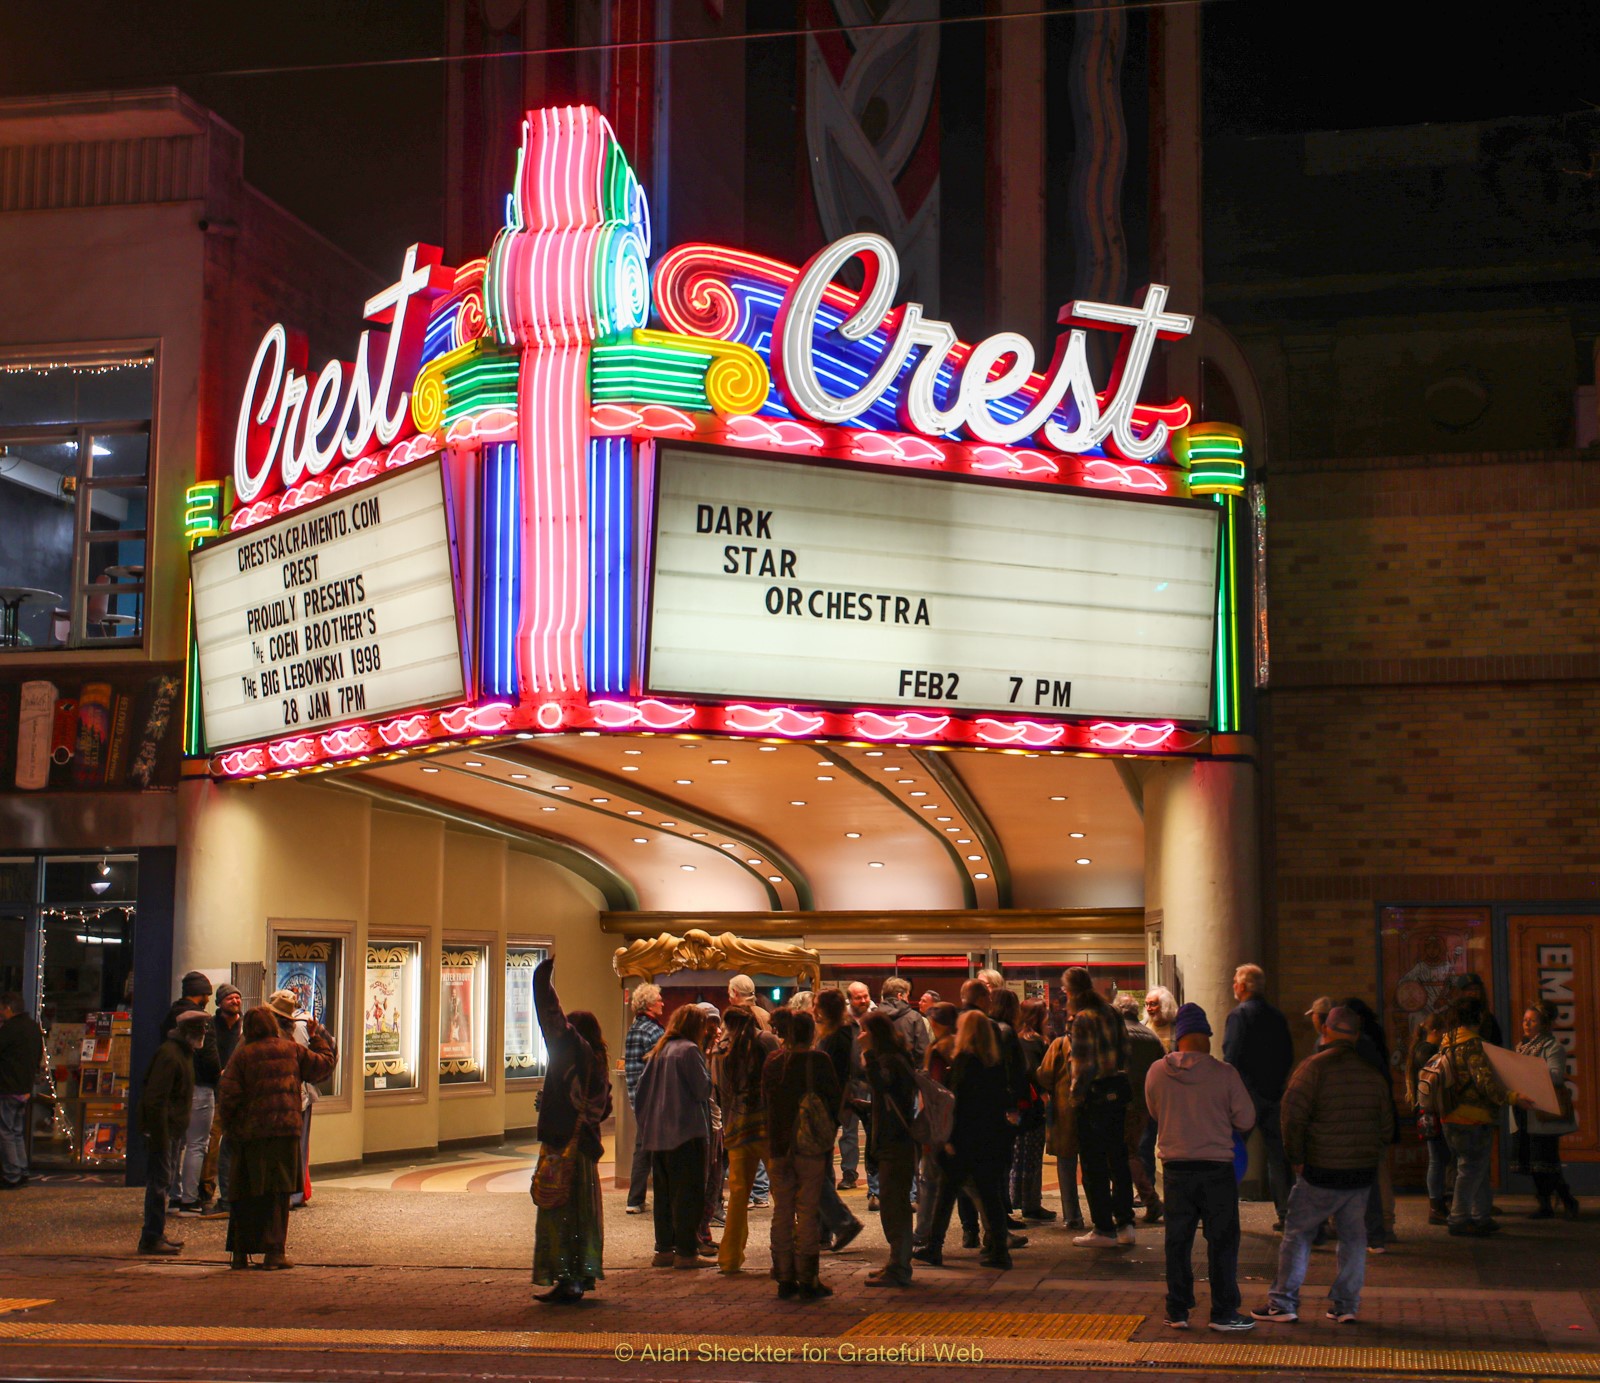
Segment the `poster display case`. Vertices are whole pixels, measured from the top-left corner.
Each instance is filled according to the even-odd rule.
[[[418,1049],[422,1016],[420,983],[421,943],[415,940],[377,940],[370,940],[366,948],[363,1018],[363,1081],[366,1092],[415,1091],[419,1083]]]
[[[551,954],[547,945],[513,944],[507,947],[505,971],[504,1069],[507,1080],[541,1079],[547,1068],[547,1054],[534,1007],[532,981],[534,969]]]
[[[343,1031],[343,990],[345,939],[336,936],[280,935],[275,940],[274,990],[287,989],[295,994],[297,1012],[307,1013],[332,1034],[337,1042]],[[342,1059],[328,1080],[319,1084],[318,1089],[324,1096],[340,1094],[342,1088],[344,1064]]]
[[[440,975],[438,1072],[441,1086],[481,1083],[487,1081],[487,977],[489,950],[487,944],[447,941],[441,954]]]

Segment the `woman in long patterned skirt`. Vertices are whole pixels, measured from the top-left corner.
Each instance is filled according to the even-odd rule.
[[[531,1189],[537,1209],[532,1282],[552,1289],[535,1297],[552,1305],[576,1303],[602,1279],[604,1232],[598,1165],[603,1150],[598,1128],[612,1110],[607,1053],[597,1018],[587,1010],[564,1014],[552,985],[553,958],[536,967],[533,980],[535,1007],[549,1057],[537,1128],[541,1156]]]

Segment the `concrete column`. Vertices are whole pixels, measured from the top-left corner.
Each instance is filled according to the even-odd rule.
[[[1257,817],[1257,768],[1251,757],[1225,760],[1177,760],[1142,765],[1147,913],[1160,912],[1163,950],[1177,959],[1183,999],[1204,1006],[1218,1039],[1214,1051],[1220,1056],[1222,1024],[1234,1004],[1230,986],[1236,966],[1259,958],[1261,941]]]

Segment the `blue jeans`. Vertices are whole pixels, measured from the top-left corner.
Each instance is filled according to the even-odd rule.
[[[854,1179],[859,1168],[862,1121],[854,1111],[845,1111],[840,1128],[839,1142],[840,1164],[842,1175]],[[879,1195],[878,1177],[874,1166],[869,1165],[867,1172],[868,1194]]]
[[[140,1241],[141,1246],[153,1246],[160,1243],[165,1236],[168,1191],[175,1187],[177,1182],[174,1170],[182,1156],[183,1144],[176,1141],[158,1144],[147,1138],[148,1153],[143,1225]]]
[[[1449,1225],[1453,1228],[1470,1223],[1489,1223],[1492,1203],[1492,1192],[1489,1184],[1492,1148],[1497,1129],[1495,1124],[1444,1124],[1444,1133],[1449,1149],[1456,1159],[1457,1175],[1454,1195],[1449,1214]]]
[[[1298,1313],[1300,1293],[1309,1263],[1313,1238],[1326,1219],[1333,1218],[1338,1232],[1337,1272],[1329,1294],[1333,1309],[1353,1313],[1359,1309],[1360,1295],[1364,1281],[1367,1241],[1366,1211],[1371,1188],[1330,1189],[1312,1185],[1301,1176],[1290,1191],[1276,1277],[1269,1294],[1270,1302],[1281,1309]]]
[[[1448,1192],[1448,1167],[1451,1157],[1449,1146],[1442,1134],[1426,1138],[1428,1165],[1426,1176],[1427,1194],[1431,1200],[1443,1200]]]
[[[1165,1259],[1168,1320],[1187,1320],[1189,1312],[1196,1305],[1192,1253],[1196,1230],[1203,1227],[1207,1246],[1212,1321],[1226,1320],[1237,1312],[1240,1304],[1237,1269],[1240,1234],[1238,1191],[1231,1162],[1167,1161],[1164,1165]]]
[[[832,1152],[830,1152],[824,1163],[824,1176],[818,1204],[818,1215],[822,1234],[831,1237],[838,1234],[856,1222],[856,1217],[844,1204],[834,1184]]]
[[[15,1099],[9,1096],[0,1096],[0,1180],[14,1184],[25,1178],[28,1169],[25,1134],[28,1103],[26,1099]]]
[[[171,1193],[173,1198],[185,1204],[196,1204],[199,1199],[199,1183],[208,1146],[214,1113],[216,1092],[214,1088],[196,1084],[193,1091],[189,1124],[182,1150],[181,1170]]]
[[[768,1200],[770,1195],[770,1181],[765,1161],[758,1162],[752,1186],[752,1196],[758,1200]]]

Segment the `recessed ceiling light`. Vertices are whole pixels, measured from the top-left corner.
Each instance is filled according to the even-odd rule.
[[[776,752],[778,747],[779,746],[767,745],[761,745],[763,746],[758,746],[759,752]]]
[[[870,750],[866,752],[866,757],[884,757],[884,751],[878,750]]]
[[[977,880],[985,880],[989,878],[989,874],[982,872],[977,872],[972,876]]]
[[[945,828],[947,832],[953,833],[957,832],[962,828],[958,826],[950,826]]]
[[[816,780],[820,782],[831,782],[835,780],[832,775],[817,775]]]
[[[636,748],[628,748],[624,750],[624,754],[631,756],[635,756],[642,755],[643,751]]]
[[[677,785],[692,785],[692,780],[686,779],[679,779],[675,781]]]
[[[1083,839],[1086,833],[1080,832],[1069,832],[1069,838],[1078,839]]]
[[[885,867],[883,862],[877,861],[868,861],[868,867],[878,869]]]
[[[904,770],[902,766],[894,765],[882,765],[882,771],[889,772],[903,772]]]
[[[674,828],[678,823],[671,821],[662,821],[658,823],[662,828]]]
[[[970,844],[971,842],[970,838],[960,837],[957,842],[959,844]]]
[[[969,861],[976,862],[982,860],[982,856],[978,854],[970,854],[966,857]]]
[[[772,883],[783,883],[783,876],[773,875],[768,877],[768,881]]]
[[[1075,862],[1079,865],[1088,865],[1092,863],[1092,859],[1085,857],[1078,857]]]
[[[704,832],[691,832],[691,839],[706,839],[708,833]]]
[[[924,797],[928,795],[926,790],[914,790],[908,795],[914,798]]]
[[[695,872],[696,866],[688,864],[680,865],[680,869],[684,872]]]
[[[571,791],[571,787],[568,785],[555,785],[552,790],[556,792],[567,792]]]
[[[759,866],[762,861],[758,858],[747,859],[747,864],[754,866]]]
[[[622,765],[622,771],[627,772],[635,772],[639,771],[639,766],[633,765]]]
[[[948,816],[940,816],[935,819],[941,823],[949,822],[953,819]]]
[[[591,799],[592,803],[599,805],[604,805],[609,803],[610,799],[606,797],[596,797]]]
[[[937,811],[938,807],[937,804],[927,803],[921,804],[920,809],[930,811]]]
[[[916,780],[913,778],[902,778],[897,780],[897,784],[902,785],[906,785],[913,784]]]
[[[712,765],[724,766],[729,763],[728,759],[716,758],[709,761]]]
[[[806,802],[803,800],[791,800],[790,805],[800,807],[806,806]]]
[[[1061,802],[1068,800],[1066,796],[1058,795],[1052,795],[1050,801]]]
[[[520,732],[516,734],[515,738],[519,740],[530,740],[535,736],[530,732]]]
[[[640,837],[633,838],[633,843],[642,844],[649,843],[648,838]]]
[[[515,780],[525,780],[530,776],[526,773],[513,773],[509,776]]]
[[[632,817],[642,816],[643,814],[642,809],[629,809],[625,814]]]
[[[817,762],[817,767],[826,768],[836,766],[834,761],[822,760]]]
[[[421,771],[428,773],[437,773],[441,771],[437,766],[431,766],[423,765]]]
[[[464,761],[464,766],[471,768],[480,768],[484,766],[482,761]]]
[[[857,839],[861,838],[861,832],[846,832],[846,838],[853,839]]]
[[[738,848],[736,844],[732,842],[724,842],[721,848],[728,850],[734,850]]]
[[[540,808],[544,812],[554,812],[558,810],[556,807],[547,805]]]

